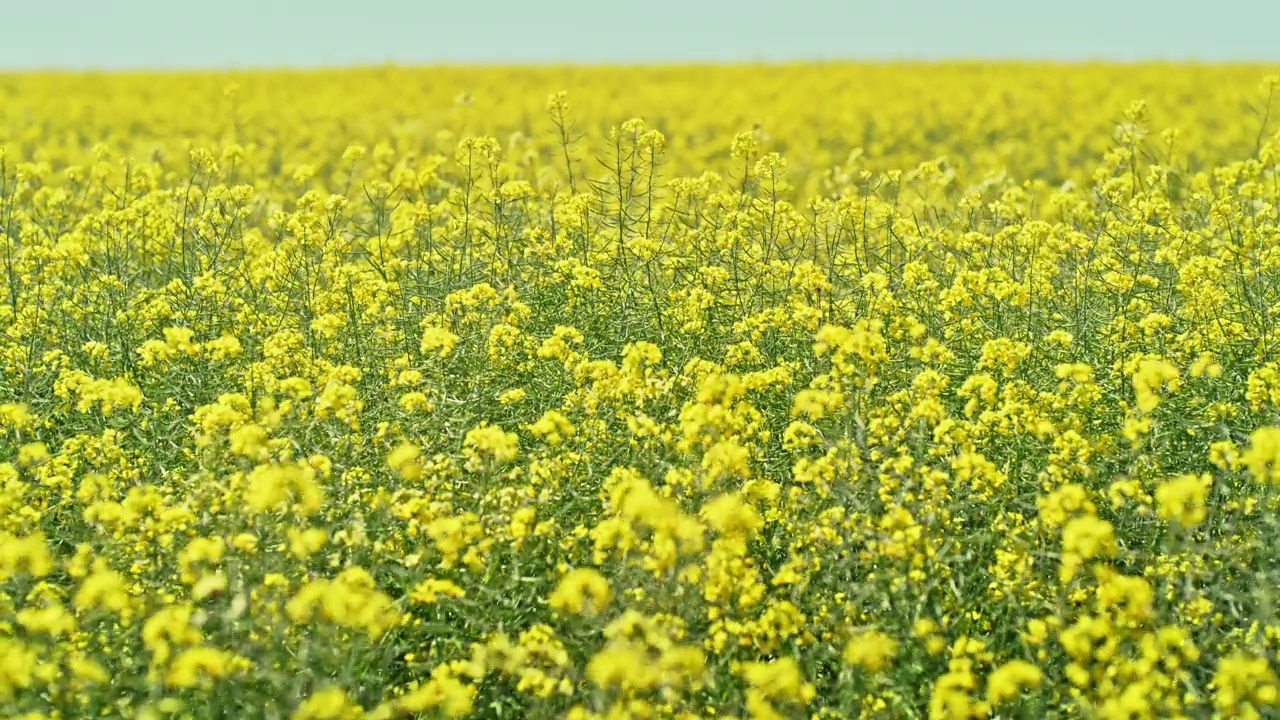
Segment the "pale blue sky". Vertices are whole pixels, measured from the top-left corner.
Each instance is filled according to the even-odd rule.
[[[1014,57],[1072,59],[1119,59],[1280,60],[1280,0],[1049,0],[739,0],[265,0],[0,0],[0,68],[167,68],[395,63],[652,62],[860,58]]]

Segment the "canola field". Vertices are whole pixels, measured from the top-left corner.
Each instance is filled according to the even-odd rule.
[[[0,75],[0,717],[35,719],[748,718],[1280,718],[1280,75],[1266,66],[829,63],[770,66],[563,68],[396,68],[218,73]]]

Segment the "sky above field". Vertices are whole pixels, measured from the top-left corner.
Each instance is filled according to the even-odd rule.
[[[632,62],[728,61],[861,58],[981,58],[1280,60],[1280,3],[1269,0],[1138,0],[738,0],[229,0],[14,0],[0,4],[0,68],[166,68],[337,65],[387,63]]]

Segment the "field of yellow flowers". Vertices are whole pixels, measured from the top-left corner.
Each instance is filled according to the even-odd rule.
[[[1264,66],[830,63],[768,66],[370,69],[217,73],[0,75],[0,716],[18,718],[385,720],[393,718],[1280,718],[1280,77]]]

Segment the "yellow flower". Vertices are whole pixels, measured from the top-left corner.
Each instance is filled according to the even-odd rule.
[[[1039,687],[1043,676],[1041,670],[1033,664],[1022,660],[1013,660],[1002,665],[991,672],[987,679],[986,699],[989,704],[994,705],[1016,699],[1024,689]]]
[[[246,505],[255,512],[277,511],[292,508],[305,516],[318,512],[324,499],[316,479],[317,471],[304,461],[283,463],[270,462],[257,465],[248,475],[245,493]]]
[[[1242,461],[1254,478],[1261,482],[1280,483],[1280,427],[1264,427],[1254,431],[1250,438],[1250,446],[1242,453]]]
[[[519,403],[527,397],[527,392],[522,388],[512,388],[503,391],[498,397],[498,402],[503,405],[510,405]]]
[[[1075,575],[1077,570],[1086,562],[1095,558],[1114,556],[1117,551],[1112,524],[1091,515],[1070,519],[1063,528],[1063,546],[1060,575],[1063,582],[1069,582]]]
[[[897,642],[890,636],[878,630],[868,630],[856,634],[849,640],[844,649],[843,656],[846,662],[863,668],[869,672],[876,673],[881,672],[888,668],[897,652]]]
[[[417,446],[408,442],[401,442],[391,452],[388,457],[388,465],[406,480],[413,481],[418,480],[422,475],[422,466],[419,461],[421,452]]]
[[[762,523],[758,513],[752,506],[744,502],[737,493],[730,493],[718,497],[710,501],[701,508],[700,516],[719,533],[726,536],[744,538],[749,536],[761,527]]]
[[[21,465],[29,467],[42,464],[48,461],[51,456],[47,447],[43,442],[36,442],[22,445],[18,450],[17,457],[17,462]]]
[[[748,662],[741,665],[741,674],[752,690],[756,691],[763,699],[769,702],[787,700],[803,704],[811,701],[816,695],[816,688],[804,680],[799,666],[792,657],[783,657],[767,662]]]
[[[231,452],[251,460],[258,461],[266,460],[270,451],[267,443],[269,436],[265,428],[253,423],[247,423],[233,430],[228,434],[229,446]]]
[[[302,529],[290,527],[287,532],[290,554],[300,559],[306,559],[321,549],[328,540],[328,531],[323,528],[314,527]]]
[[[434,326],[424,327],[421,338],[420,349],[423,354],[435,354],[441,357],[446,357],[452,352],[458,343],[459,337],[445,328]]]
[[[427,578],[417,584],[410,595],[411,603],[428,604],[437,602],[440,597],[465,598],[465,592],[451,581],[433,578]]]
[[[539,419],[529,426],[530,433],[544,440],[551,445],[558,445],[562,440],[576,435],[576,429],[564,415],[554,410],[547,410]]]
[[[248,660],[231,652],[206,646],[195,646],[184,650],[174,658],[165,676],[165,683],[171,686],[185,688],[210,685],[213,680],[224,678],[236,671],[246,669],[251,666]]]
[[[1202,522],[1207,515],[1206,502],[1212,483],[1212,477],[1208,473],[1199,475],[1182,475],[1164,482],[1156,490],[1154,495],[1157,505],[1157,510],[1162,518],[1169,522],[1175,522],[1183,528],[1193,528]]]
[[[659,680],[643,647],[631,642],[614,642],[597,651],[587,663],[587,677],[600,688],[629,688],[646,689],[651,687]]]
[[[795,396],[791,413],[793,416],[804,415],[811,420],[818,420],[831,414],[841,407],[845,401],[844,396],[838,392],[825,389],[805,389],[798,392]]]
[[[1180,374],[1175,366],[1162,359],[1146,359],[1141,362],[1132,378],[1136,399],[1137,410],[1145,414],[1155,409],[1161,401],[1160,391],[1164,388],[1174,391],[1178,390]]]
[[[30,411],[27,404],[7,402],[0,404],[0,428],[10,428],[20,430],[24,429],[33,424],[36,418]]]
[[[0,530],[0,583],[16,575],[23,574],[38,578],[46,575],[52,570],[53,560],[48,550],[44,536],[39,534],[16,536]]]
[[[90,683],[101,684],[109,681],[110,676],[105,668],[100,664],[90,659],[77,655],[72,655],[67,662],[68,668],[77,679]]]
[[[1277,705],[1280,701],[1280,684],[1267,659],[1236,652],[1222,658],[1219,662],[1211,683],[1214,705],[1222,716],[1259,717],[1258,711],[1263,707]]]
[[[176,605],[160,609],[145,621],[142,630],[142,638],[145,646],[151,651],[154,664],[159,665],[166,663],[171,656],[172,646],[190,646],[198,644],[202,638],[201,634],[191,623],[193,608],[188,605]]]
[[[198,602],[214,595],[221,593],[227,589],[228,585],[228,580],[225,574],[221,572],[215,572],[203,576],[196,581],[191,590],[191,595],[192,599]]]
[[[549,604],[553,609],[571,613],[592,615],[601,611],[609,603],[610,591],[608,581],[594,568],[576,568],[563,575],[549,599]]]
[[[708,479],[713,480],[727,476],[745,479],[750,476],[750,452],[735,439],[730,438],[716,442],[704,453],[701,463]]]
[[[400,396],[398,404],[405,412],[413,412],[424,411],[429,412],[434,409],[434,405],[423,392],[417,391],[410,391]]]
[[[76,629],[76,622],[74,616],[65,609],[62,604],[53,599],[47,599],[41,607],[26,607],[16,613],[16,621],[31,633],[45,633],[55,637],[63,635]]]
[[[86,611],[97,608],[101,608],[118,613],[128,608],[132,602],[123,577],[118,573],[110,569],[103,562],[97,562],[91,574],[82,581],[73,599],[73,604],[77,610]]]
[[[1189,374],[1193,377],[1199,377],[1206,376],[1212,378],[1220,377],[1223,371],[1223,367],[1212,352],[1202,352],[1192,364],[1189,370]]]
[[[256,552],[259,546],[259,538],[252,533],[245,532],[240,533],[233,537],[230,543],[232,546],[244,552],[251,554]]]
[[[348,699],[345,691],[338,687],[328,686],[314,692],[290,715],[290,720],[354,720],[363,716],[364,708]]]
[[[502,465],[514,459],[519,451],[519,441],[515,433],[508,432],[487,422],[483,422],[466,432],[463,444],[463,452],[467,459],[467,470],[476,471],[495,465]]]
[[[26,645],[18,639],[0,636],[0,700],[12,700],[15,690],[29,688],[36,679],[37,667],[39,660],[36,650]]]
[[[459,717],[471,712],[476,689],[457,680],[445,665],[439,665],[432,673],[430,678],[396,700],[393,705],[403,713],[420,713],[436,708],[446,717]]]

